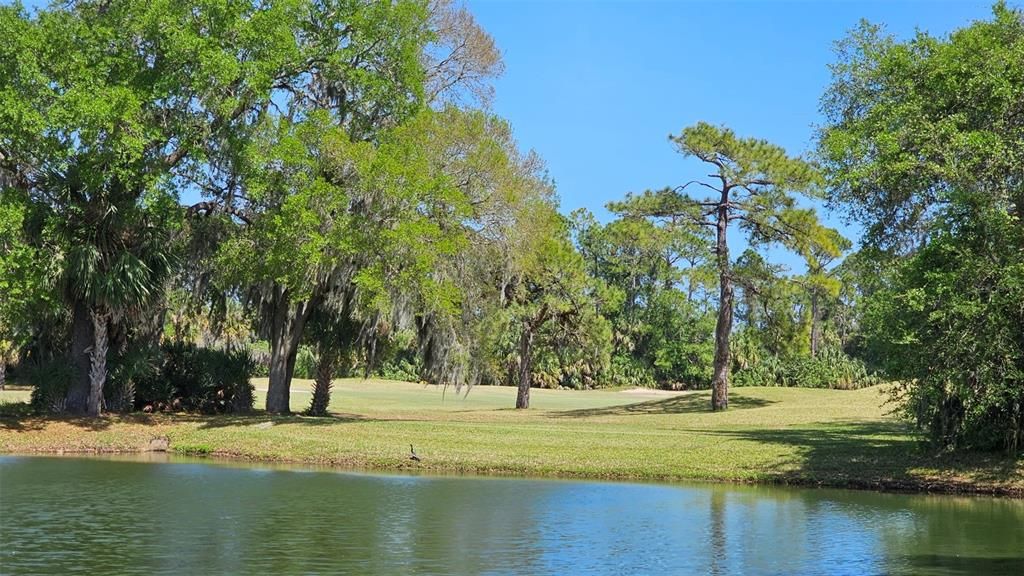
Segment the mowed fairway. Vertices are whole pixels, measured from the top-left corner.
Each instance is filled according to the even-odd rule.
[[[980,491],[1019,494],[1024,485],[1024,461],[997,454],[946,456],[917,441],[907,426],[890,416],[882,387],[851,391],[786,388],[735,388],[728,412],[709,412],[709,392],[585,391],[532,390],[532,409],[514,411],[514,388],[476,387],[466,396],[434,386],[385,381],[350,379],[335,382],[330,418],[272,417],[259,412],[245,416],[147,415],[108,416],[98,420],[5,416],[0,419],[0,452],[140,451],[155,437],[168,436],[171,451],[271,461],[312,463],[355,468],[626,479],[773,482],[858,487]],[[301,411],[309,403],[309,381],[296,381],[292,391],[292,410]],[[24,400],[27,392],[0,392],[0,401]],[[257,407],[262,405],[266,380],[257,380]],[[422,462],[408,460],[409,444],[414,444]]]

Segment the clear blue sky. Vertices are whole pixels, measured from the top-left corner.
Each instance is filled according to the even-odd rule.
[[[739,135],[769,139],[793,153],[804,153],[813,146],[814,127],[820,123],[819,99],[831,79],[827,66],[833,60],[832,45],[864,17],[902,38],[910,37],[919,29],[938,36],[990,16],[992,1],[756,2],[542,2],[471,0],[467,5],[503,52],[507,71],[496,83],[495,111],[511,122],[521,147],[535,149],[546,161],[560,193],[563,213],[584,206],[606,219],[605,203],[621,198],[628,192],[677,185],[708,173],[697,162],[684,160],[669,144],[666,136],[700,120],[731,126]],[[859,228],[843,226],[841,215],[832,214],[826,220],[855,240]],[[772,258],[799,270],[796,260],[772,250]]]

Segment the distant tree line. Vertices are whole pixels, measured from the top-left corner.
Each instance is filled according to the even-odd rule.
[[[541,158],[520,149],[507,122],[490,112],[491,80],[503,70],[499,50],[466,9],[445,0],[376,2],[288,0],[273,3],[74,1],[31,12],[17,4],[0,9],[0,387],[9,365],[34,391],[37,408],[76,415],[131,409],[235,411],[252,407],[252,375],[268,377],[267,412],[288,413],[294,376],[315,380],[309,413],[326,414],[332,378],[346,374],[378,375],[462,387],[483,383],[518,386],[516,407],[528,408],[530,387],[647,386],[712,389],[712,409],[727,409],[729,384],[853,388],[892,380],[903,411],[945,446],[1017,449],[1024,436],[1024,239],[1019,219],[1024,183],[1024,26],[1020,12],[997,3],[993,17],[939,39],[923,34],[901,43],[866,22],[839,43],[816,152],[806,159],[722,127],[700,122],[669,138],[676,150],[707,168],[708,177],[628,196],[607,206],[612,218],[602,222],[586,209],[563,216]],[[804,199],[826,199],[868,230],[859,248],[822,223]],[[806,263],[798,275],[770,262],[762,251],[780,245]],[[729,245],[740,234],[744,250]]]

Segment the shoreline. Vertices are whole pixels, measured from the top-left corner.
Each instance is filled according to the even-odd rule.
[[[247,414],[110,414],[98,419],[34,415],[16,406],[0,412],[0,453],[30,455],[142,454],[153,451],[231,461],[329,467],[333,469],[609,481],[691,482],[850,489],[883,492],[966,495],[1024,498],[1024,455],[1012,459],[1004,454],[934,451],[906,423],[889,416],[884,386],[851,391],[795,388],[736,388],[731,394],[731,408],[723,413],[707,410],[708,391],[653,396],[624,391],[567,391],[535,389],[531,410],[512,410],[515,388],[477,386],[469,396],[445,397],[441,389],[394,381],[337,379],[329,417],[273,416],[258,410]],[[310,382],[298,381],[293,387],[293,409],[303,409]],[[6,391],[0,398],[24,402],[27,393]],[[410,443],[424,460],[417,463],[408,461]]]
[[[280,465],[286,468],[299,467],[328,472],[353,473],[381,473],[405,475],[426,475],[464,477],[486,477],[516,480],[551,480],[672,484],[691,483],[695,484],[776,487],[800,489],[828,489],[914,495],[985,497],[1012,499],[1024,499],[1024,487],[1018,487],[936,480],[918,480],[848,478],[844,480],[791,477],[748,479],[721,477],[697,477],[677,474],[649,475],[596,474],[567,471],[520,470],[505,468],[458,467],[412,464],[398,459],[393,465],[367,465],[365,461],[351,460],[316,460],[282,457],[267,458],[255,457],[245,452],[177,450],[171,445],[167,450],[82,448],[45,448],[32,451],[7,451],[0,449],[0,456],[23,457],[87,457],[162,455],[166,460],[134,460],[142,463],[164,461],[176,458],[191,458],[206,464],[259,464]]]

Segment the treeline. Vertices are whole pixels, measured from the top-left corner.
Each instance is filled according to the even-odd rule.
[[[607,206],[613,218],[601,223],[585,209],[563,217],[541,158],[520,150],[507,123],[490,112],[491,80],[503,70],[499,50],[466,9],[447,2],[68,2],[32,13],[17,5],[0,7],[0,386],[9,363],[35,389],[33,400],[41,410],[96,415],[107,409],[241,411],[252,407],[251,375],[268,376],[267,412],[288,413],[295,374],[316,380],[309,413],[325,414],[334,376],[375,374],[460,387],[482,383],[519,386],[516,407],[528,407],[531,386],[712,388],[712,409],[727,408],[729,384],[853,388],[894,379],[901,407],[944,445],[1015,449],[1024,435],[1024,245],[1018,209],[1024,194],[1024,27],[1020,13],[998,3],[993,18],[939,39],[922,34],[900,43],[866,23],[839,43],[815,156],[795,157],[767,141],[738,136],[728,129],[699,122],[669,139],[679,152],[708,168],[704,179],[628,196]],[[800,198],[828,200],[868,229],[858,252],[837,232],[824,226]],[[783,246],[805,262],[797,275],[765,259],[765,246]],[[738,234],[745,238],[742,252],[728,242]]]

